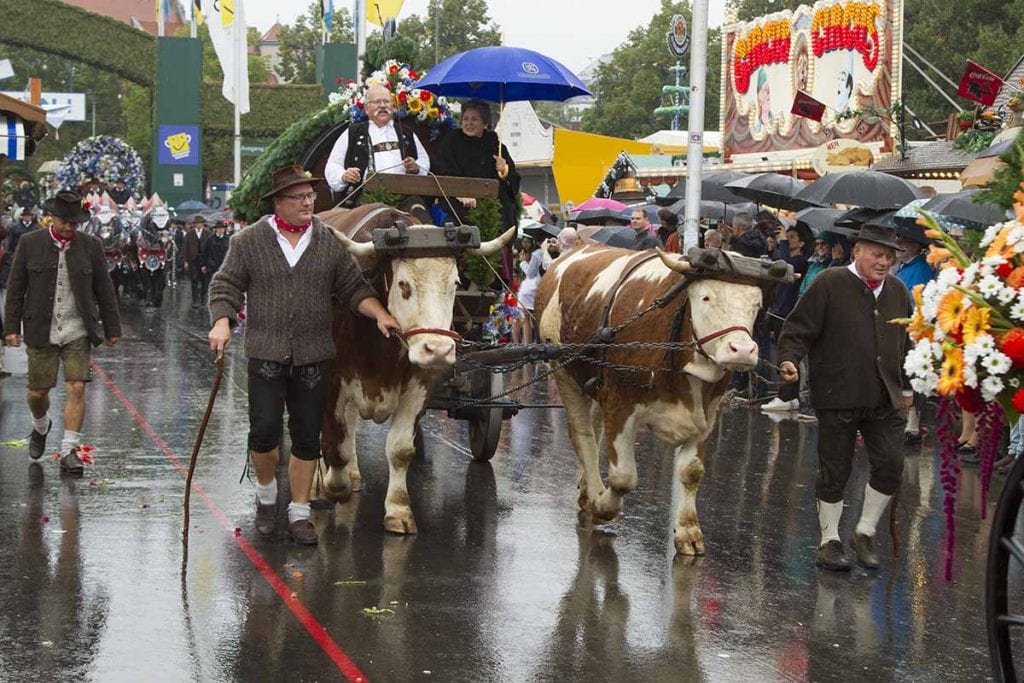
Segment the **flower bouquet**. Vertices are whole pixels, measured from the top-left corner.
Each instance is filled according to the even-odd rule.
[[[118,138],[102,135],[83,139],[65,156],[57,173],[57,182],[60,187],[76,190],[95,179],[111,187],[119,180],[123,180],[127,188],[136,194],[143,195],[145,188],[145,176],[142,160],[134,149]]]
[[[939,243],[930,247],[928,262],[939,269],[936,280],[913,288],[914,310],[911,318],[895,321],[906,325],[914,345],[905,358],[904,368],[916,392],[941,396],[937,431],[942,449],[941,481],[945,492],[944,509],[947,523],[946,576],[950,577],[954,534],[954,509],[960,470],[955,449],[957,437],[954,427],[955,404],[977,416],[982,492],[981,514],[984,519],[992,468],[1006,418],[1014,420],[1024,412],[1024,190],[1015,193],[1015,219],[989,227],[981,240],[979,254],[972,256],[925,211],[919,221],[926,229],[926,235]]]

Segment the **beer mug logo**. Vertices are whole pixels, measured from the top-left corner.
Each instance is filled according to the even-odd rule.
[[[191,153],[190,145],[191,139],[191,135],[185,132],[181,132],[169,136],[165,139],[164,144],[170,152],[173,158],[177,160],[185,159],[189,157]]]

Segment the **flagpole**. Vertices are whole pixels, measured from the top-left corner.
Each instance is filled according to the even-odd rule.
[[[241,42],[246,27],[241,23],[236,15],[233,28],[234,32],[233,39],[235,56],[233,73],[234,85],[234,181],[235,188],[239,187],[241,176],[241,139],[240,110],[241,88],[241,69],[244,61],[247,68],[247,53],[242,48]]]
[[[165,20],[163,8],[163,4],[166,0],[157,0],[156,9],[158,29],[158,37],[165,37]]]
[[[686,253],[690,248],[698,247],[699,231],[699,219],[701,192],[701,177],[703,158],[703,142],[707,56],[708,0],[694,0],[692,7],[692,26],[693,32],[691,49],[690,78],[690,109],[689,107],[686,200],[682,253]]]
[[[366,17],[365,6],[365,0],[355,0],[355,5],[354,26],[356,39],[357,55],[357,61],[356,65],[357,69],[355,80],[357,84],[362,84],[362,75],[365,52],[366,29],[365,22]]]
[[[191,25],[190,29],[191,33],[191,38],[197,38],[197,8],[194,0],[193,0],[191,8]]]

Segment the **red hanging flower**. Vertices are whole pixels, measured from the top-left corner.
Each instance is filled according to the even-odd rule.
[[[404,91],[399,93],[397,97],[399,102],[403,104],[407,103],[408,99],[408,93]]]
[[[399,70],[399,66],[397,65],[391,65],[389,68],[389,73],[393,74],[398,72]]]
[[[417,73],[411,69],[409,71],[409,78],[412,80],[419,80],[419,77]]]
[[[365,107],[364,104],[362,100],[358,100],[356,103],[357,108],[362,109],[366,108]]]
[[[420,99],[424,102],[428,102],[432,99],[432,95],[429,91],[421,90],[420,95]]]
[[[964,411],[977,414],[984,408],[984,402],[980,390],[965,387],[956,393],[956,401]]]
[[[1024,328],[1015,327],[1002,336],[1000,343],[1000,350],[1010,358],[1015,368],[1024,368]]]
[[[345,83],[346,88],[351,88],[355,83],[352,79],[348,79]]]
[[[341,85],[343,82],[344,78],[339,76],[336,80],[336,84]]]
[[[1013,266],[1008,262],[999,265],[996,269],[996,273],[999,277],[1003,279],[1007,279],[1013,271]]]

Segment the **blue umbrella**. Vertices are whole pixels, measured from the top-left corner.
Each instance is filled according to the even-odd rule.
[[[430,69],[426,75],[415,83],[416,87],[426,89],[437,95],[464,98],[476,98],[492,102],[504,102],[530,100],[563,101],[576,97],[593,95],[583,82],[566,67],[553,59],[532,50],[506,46],[492,46],[473,49],[450,57]]]

